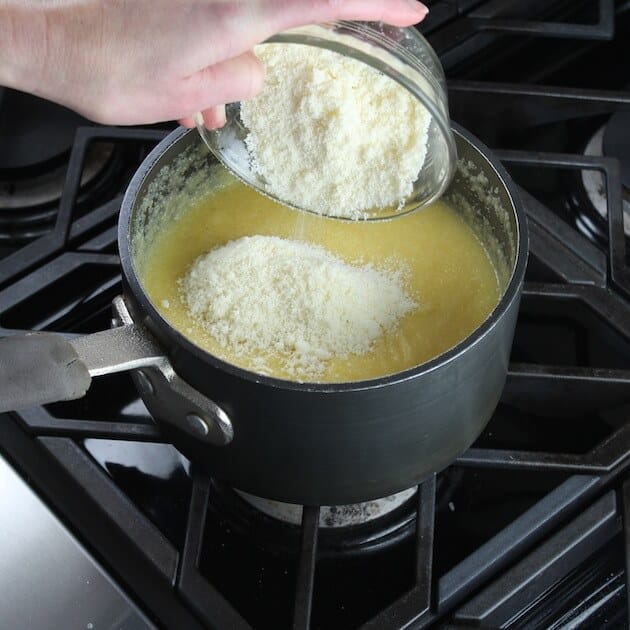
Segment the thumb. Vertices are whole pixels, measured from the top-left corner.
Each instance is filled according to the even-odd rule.
[[[249,51],[238,56],[205,68],[184,80],[181,86],[181,111],[175,116],[186,126],[191,126],[192,118],[196,112],[221,112],[215,108],[231,102],[243,100],[254,96],[262,89],[264,81],[264,70],[262,64],[253,52]],[[209,121],[217,118],[214,114],[208,113],[208,120],[204,114],[204,121],[210,126],[219,126],[223,123],[217,119],[213,124]]]

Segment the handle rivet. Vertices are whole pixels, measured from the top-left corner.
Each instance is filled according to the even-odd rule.
[[[198,435],[203,437],[207,436],[209,432],[209,428],[208,423],[204,418],[199,415],[195,413],[189,413],[186,417],[186,421],[188,426],[192,432]]]
[[[138,382],[138,386],[141,392],[146,395],[155,395],[155,389],[151,381],[145,372],[139,369],[136,373],[137,380]]]

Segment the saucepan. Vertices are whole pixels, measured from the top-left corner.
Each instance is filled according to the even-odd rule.
[[[502,289],[501,300],[486,320],[462,342],[435,359],[400,373],[368,381],[324,384],[292,382],[264,376],[233,366],[202,350],[165,320],[144,291],[138,271],[143,253],[174,212],[206,181],[209,169],[218,168],[195,132],[178,128],[154,149],[133,177],[123,201],[119,222],[118,241],[123,279],[122,295],[114,301],[113,329],[73,339],[45,333],[0,339],[0,412],[81,397],[88,391],[92,377],[119,371],[130,371],[143,401],[168,438],[191,462],[236,488],[269,499],[308,505],[333,505],[355,503],[386,496],[415,485],[445,467],[474,442],[491,417],[504,387],[527,259],[526,217],[513,182],[493,154],[468,132],[453,125],[459,158],[456,173],[444,199],[469,222],[492,256]]]

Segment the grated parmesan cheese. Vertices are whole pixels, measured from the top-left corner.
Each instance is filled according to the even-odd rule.
[[[180,296],[193,317],[223,347],[239,356],[253,358],[257,371],[266,371],[265,357],[270,355],[280,359],[287,373],[301,380],[323,373],[327,359],[368,352],[377,338],[397,325],[399,320],[417,306],[405,292],[400,271],[380,270],[368,265],[350,265],[319,246],[270,236],[251,236],[232,241],[199,257],[179,281]]]
[[[266,75],[265,87],[257,97],[241,103],[241,118],[249,133],[245,141],[253,168],[266,179],[275,196],[288,203],[326,215],[355,219],[366,218],[371,210],[401,205],[410,194],[425,161],[430,115],[424,106],[406,89],[390,78],[358,60],[316,47],[294,44],[265,44],[257,47],[256,52],[265,67]]]

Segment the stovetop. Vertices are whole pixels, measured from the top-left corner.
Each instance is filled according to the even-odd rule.
[[[165,439],[148,415],[127,374],[96,378],[86,398],[0,418],[0,453],[44,500],[52,514],[147,618],[160,627],[193,628],[499,628],[628,628],[628,567],[630,563],[630,259],[623,211],[630,215],[628,190],[630,86],[627,43],[630,32],[630,2],[562,0],[436,0],[422,29],[440,55],[448,78],[452,118],[492,147],[520,186],[529,221],[531,253],[507,385],[498,409],[480,439],[449,468],[424,482],[412,499],[379,521],[335,531],[319,526],[319,507],[305,507],[301,527],[282,523],[248,505],[233,490],[195,470]],[[0,164],[0,336],[38,329],[78,335],[109,327],[112,299],[121,292],[115,221],[127,181],[151,148],[169,131],[169,125],[149,128],[100,128],[57,110],[54,137],[40,152],[21,150],[19,130],[42,105],[6,91],[0,107],[0,134],[4,139]]]

